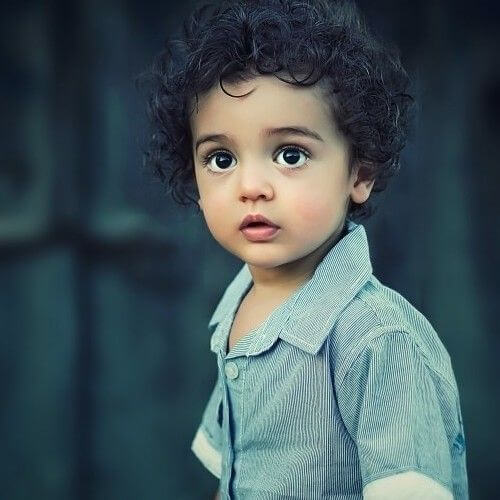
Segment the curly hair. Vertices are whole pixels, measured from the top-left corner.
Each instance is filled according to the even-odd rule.
[[[305,0],[223,0],[219,2],[199,5],[183,23],[180,37],[166,40],[163,50],[155,56],[150,67],[136,78],[136,84],[149,83],[150,89],[147,100],[147,113],[151,126],[147,146],[143,151],[143,166],[153,172],[163,182],[167,181],[173,200],[185,206],[193,203],[199,210],[192,152],[192,137],[189,120],[193,101],[218,84],[227,95],[221,80],[242,80],[249,74],[273,75],[292,85],[311,86],[318,83],[327,90],[330,111],[337,127],[347,138],[349,146],[349,173],[357,163],[360,177],[374,181],[372,194],[386,189],[388,180],[400,170],[400,153],[406,143],[410,130],[415,101],[409,92],[411,81],[400,61],[398,49],[376,39],[369,30],[356,5],[351,1]],[[375,211],[370,198],[360,205],[349,200],[347,219],[359,219],[371,216]],[[291,80],[282,79],[278,74],[284,72],[291,76]],[[298,79],[299,74],[307,74],[306,78]]]

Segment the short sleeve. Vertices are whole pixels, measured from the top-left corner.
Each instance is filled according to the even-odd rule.
[[[211,473],[220,479],[221,475],[222,437],[222,390],[219,378],[217,378],[216,382],[203,412],[201,422],[196,432],[190,448],[196,456]]]
[[[348,369],[337,391],[339,409],[346,427],[357,446],[363,489],[369,483],[381,478],[412,470],[425,475],[447,488],[451,493],[453,488],[449,434],[450,408],[454,407],[449,389],[442,387],[446,383],[428,366],[424,355],[409,334],[402,332],[388,332],[372,340],[364,347]]]

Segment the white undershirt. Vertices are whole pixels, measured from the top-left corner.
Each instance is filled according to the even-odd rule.
[[[363,500],[453,500],[453,494],[445,487],[425,474],[414,471],[405,471],[405,472],[389,476],[375,480],[367,484],[363,490]]]

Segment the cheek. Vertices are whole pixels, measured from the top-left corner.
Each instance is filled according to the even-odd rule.
[[[310,199],[306,200],[299,200],[294,206],[294,210],[295,214],[292,219],[293,220],[294,232],[304,238],[315,238],[326,231],[330,230],[335,211],[332,202],[328,203],[321,199]]]
[[[303,224],[304,228],[313,227],[324,227],[325,224],[330,225],[335,218],[341,214],[344,201],[343,185],[341,179],[316,179],[308,185],[303,185],[299,192],[296,192],[293,200],[291,206],[294,207],[295,217],[299,224]]]
[[[308,189],[295,197],[293,204],[295,214],[295,218],[299,219],[299,223],[303,224],[306,227],[317,226],[329,221],[331,222],[332,218],[338,210],[337,203],[338,199],[338,195],[333,189],[318,189],[317,185]],[[308,195],[304,196],[305,191]]]
[[[314,237],[327,231],[331,231],[332,227],[336,226],[342,214],[342,208],[339,203],[339,199],[331,193],[328,197],[326,196],[311,197],[306,200],[299,198],[293,206],[295,215],[293,215],[294,225],[297,232],[304,236]]]
[[[217,195],[210,193],[210,195],[202,197],[203,211],[206,222],[208,226],[216,230],[220,230],[220,226],[228,223],[228,207],[227,200],[225,200],[222,192]]]
[[[317,223],[324,219],[327,213],[331,211],[331,207],[322,200],[308,199],[310,200],[298,200],[296,204],[295,204],[297,216],[307,225]]]

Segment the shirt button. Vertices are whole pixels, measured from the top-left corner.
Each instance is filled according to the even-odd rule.
[[[229,379],[233,379],[237,378],[239,373],[238,370],[236,363],[230,361],[225,364],[225,371],[226,375]]]

